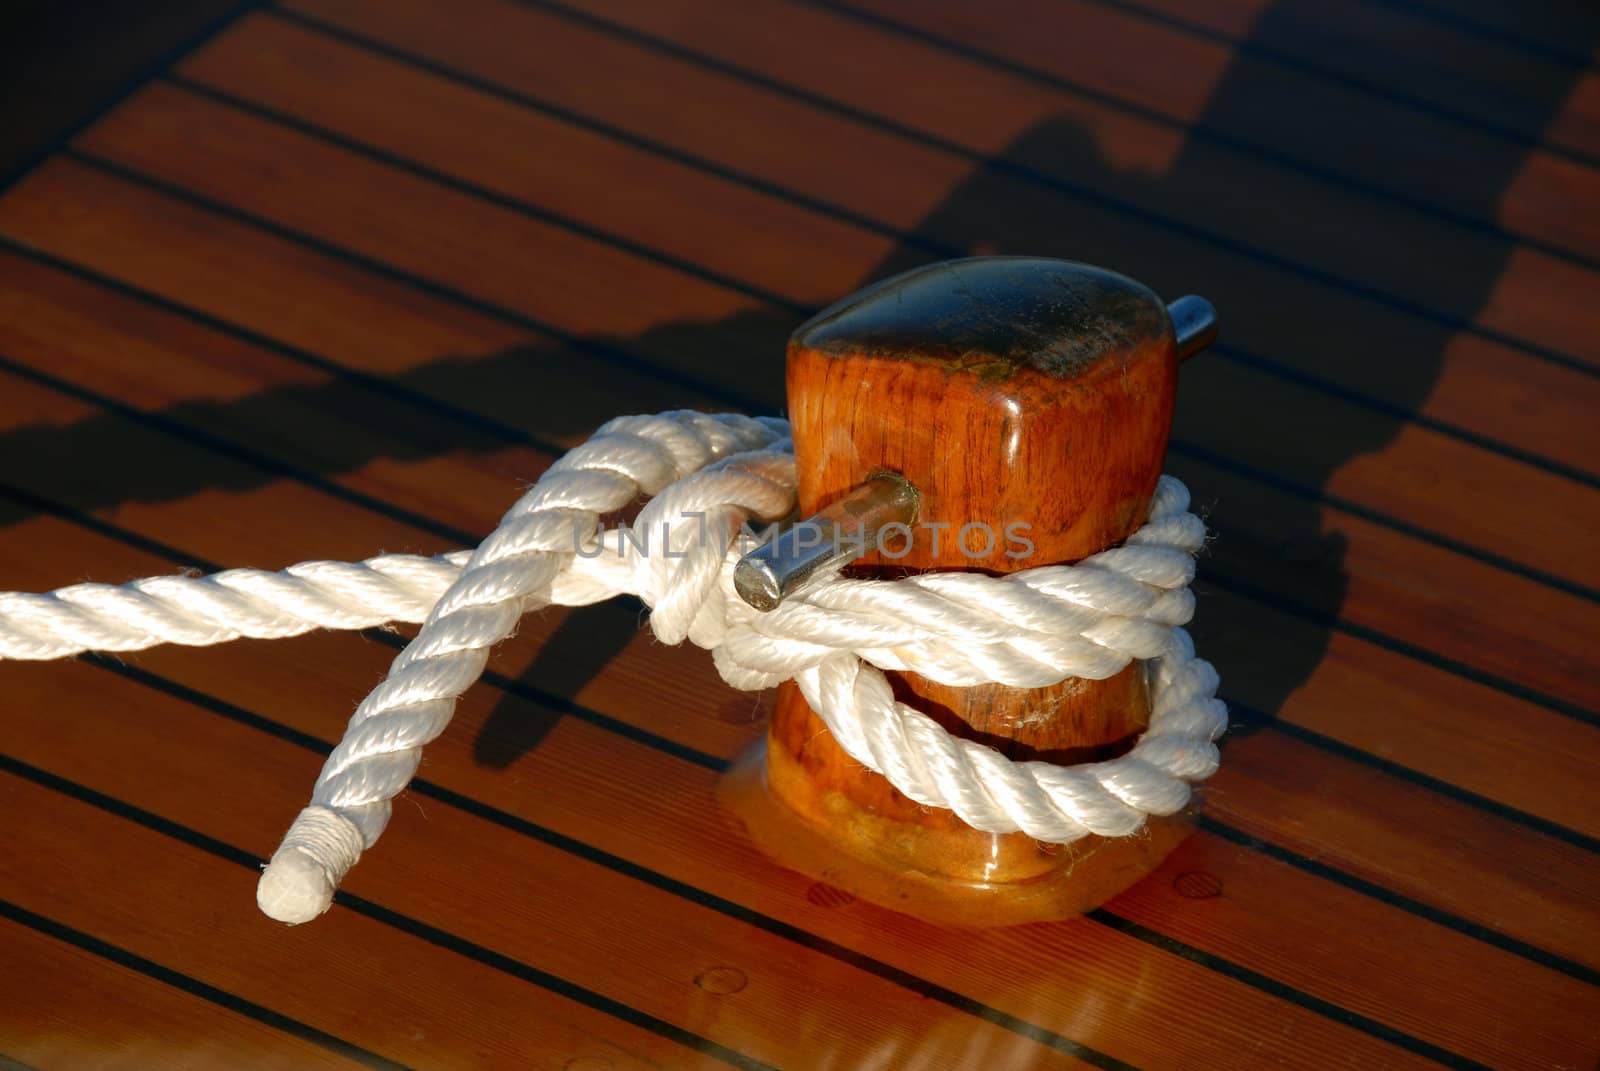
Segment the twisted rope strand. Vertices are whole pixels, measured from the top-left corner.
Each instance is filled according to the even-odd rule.
[[[385,554],[359,563],[309,562],[275,573],[240,568],[206,577],[156,577],[124,585],[80,584],[43,595],[0,594],[0,660],[57,658],[90,650],[132,651],[159,643],[212,644],[237,638],[293,636],[316,628],[361,628],[388,622],[424,622],[383,681],[360,705],[260,881],[257,903],[283,922],[305,922],[327,909],[338,882],[387,825],[392,800],[412,778],[423,747],[445,730],[460,695],[481,675],[490,649],[512,632],[521,614],[544,605],[581,605],[632,593],[652,608],[651,627],[663,643],[705,646],[730,686],[758,690],[792,677],[846,752],[920,804],[948,808],[979,830],[1067,843],[1091,833],[1115,837],[1136,832],[1148,816],[1176,813],[1189,799],[1191,784],[1214,773],[1226,717],[1214,668],[1196,657],[1185,625],[1195,609],[1189,586],[1206,532],[1179,480],[1160,478],[1146,524],[1122,544],[1076,563],[1024,570],[1003,577],[933,572],[890,582],[822,577],[765,615],[733,595],[733,565],[758,543],[746,527],[792,514],[796,475],[786,422],[679,411],[613,420],[549,468],[477,549],[428,558]],[[1069,677],[1103,679],[1142,659],[1151,684],[1152,721],[1131,752],[1113,760],[1070,767],[1009,760],[990,747],[951,736],[929,717],[894,699],[883,670],[910,671],[947,685],[1049,686]],[[600,518],[649,495],[631,529],[600,529]]]
[[[133,651],[165,643],[202,646],[243,638],[285,638],[320,628],[360,629],[390,622],[420,622],[457,576],[471,552],[457,551],[434,558],[400,554],[374,557],[358,563],[311,561],[277,572],[238,568],[204,577],[178,575],[153,577],[118,586],[95,583],[76,584],[47,594],[0,593],[0,660],[51,660],[90,651]]]

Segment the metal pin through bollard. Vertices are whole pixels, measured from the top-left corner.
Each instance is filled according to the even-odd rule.
[[[885,472],[861,484],[830,505],[744,557],[735,567],[734,586],[744,602],[765,613],[777,608],[783,598],[821,570],[861,557],[875,549],[886,529],[914,524],[919,498],[918,490],[901,476]],[[1191,295],[1178,298],[1166,307],[1173,326],[1177,357],[1181,362],[1212,344],[1219,334],[1214,306],[1204,298]]]
[[[882,473],[860,484],[812,516],[800,522],[741,559],[735,567],[734,586],[744,602],[765,613],[777,608],[783,598],[821,570],[861,557],[878,547],[881,539],[893,528],[903,528],[908,539],[921,495],[909,481],[893,473]]]
[[[1214,343],[1218,335],[1218,324],[1216,312],[1211,303],[1205,299],[1194,295],[1188,295],[1177,298],[1167,306],[1168,315],[1173,323],[1178,361],[1184,361]]]

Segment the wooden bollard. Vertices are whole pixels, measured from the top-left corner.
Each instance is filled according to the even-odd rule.
[[[1161,469],[1174,409],[1178,361],[1215,335],[1209,305],[1190,297],[1168,309],[1150,289],[1117,274],[1080,264],[1039,258],[989,257],[935,264],[886,280],[835,304],[796,331],[789,344],[787,382],[802,514],[811,515],[880,473],[898,474],[919,492],[911,538],[862,557],[850,569],[853,576],[892,577],[929,569],[1005,573],[1080,559],[1121,542],[1142,524]],[[1176,845],[1188,828],[1185,816],[1150,820],[1138,835],[1047,846],[1022,833],[995,835],[974,830],[948,811],[920,806],[844,753],[790,681],[778,693],[763,759],[745,763],[727,782],[726,796],[764,850],[790,866],[869,900],[938,920],[983,925],[1064,917],[1090,909],[1147,873]],[[1107,680],[1070,679],[1048,688],[947,687],[907,673],[888,673],[896,698],[932,716],[952,733],[991,745],[1009,757],[1071,763],[1111,758],[1128,750],[1149,720],[1150,706],[1143,665],[1135,663]]]

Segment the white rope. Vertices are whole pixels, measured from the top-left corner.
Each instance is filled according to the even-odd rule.
[[[779,520],[794,510],[795,474],[787,424],[777,419],[680,412],[615,419],[549,469],[474,552],[459,551],[433,558],[388,554],[359,563],[311,562],[277,573],[237,569],[207,577],[163,576],[120,586],[81,584],[44,595],[0,594],[0,659],[56,658],[88,650],[126,651],[168,642],[195,644],[423,620],[423,627],[356,712],[258,886],[258,903],[274,919],[302,923],[326,910],[339,880],[387,826],[391,801],[413,777],[423,746],[444,731],[460,695],[480,676],[491,648],[512,633],[521,614],[543,605],[582,605],[628,592],[650,605],[652,630],[666,643],[692,642],[710,649],[722,678],[737,688],[760,689],[792,677],[845,751],[920,804],[948,808],[977,829],[1067,843],[1090,833],[1116,837],[1138,831],[1147,816],[1176,813],[1219,762],[1214,741],[1227,726],[1214,669],[1196,656],[1183,626],[1192,615],[1193,556],[1206,536],[1180,481],[1162,476],[1146,524],[1123,544],[1074,564],[1031,569],[1001,577],[933,572],[889,582],[823,577],[764,615],[733,594],[732,567],[757,541],[745,526]],[[1045,687],[1070,677],[1106,679],[1137,659],[1147,662],[1153,706],[1149,727],[1130,752],[1113,760],[1070,767],[1009,760],[990,747],[951,736],[931,718],[895,700],[882,670],[911,671],[944,684]],[[653,496],[625,535],[598,522],[642,496]]]
[[[459,574],[471,552],[457,551],[435,558],[388,554],[357,563],[316,561],[299,564],[279,573],[240,568],[202,577],[179,575],[153,577],[118,586],[90,582],[62,588],[48,594],[0,593],[0,660],[51,660],[90,651],[132,651],[166,643],[201,646],[243,638],[285,638],[320,628],[359,629],[395,622],[419,622]]]

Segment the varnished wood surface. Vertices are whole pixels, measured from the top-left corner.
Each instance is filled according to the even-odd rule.
[[[858,576],[895,576],[938,568],[1001,573],[1078,560],[1122,542],[1141,525],[1162,471],[1178,380],[1174,331],[1161,298],[1133,280],[1095,267],[1048,258],[993,256],[953,260],[903,273],[842,300],[796,330],[789,343],[785,374],[802,515],[809,516],[879,472],[894,471],[919,489],[915,525],[851,567]],[[778,687],[766,744],[765,785],[822,845],[773,812],[768,832],[759,818],[760,792],[747,792],[748,808],[734,807],[758,844],[778,861],[883,905],[924,917],[974,925],[1057,920],[1097,906],[1155,867],[1181,836],[1183,819],[1151,822],[1142,836],[1046,845],[1020,832],[999,836],[973,829],[950,810],[922,806],[844,752],[791,680]],[[1019,761],[1083,762],[1124,754],[1150,722],[1151,702],[1143,667],[1130,665],[1103,680],[1069,679],[1043,688],[953,687],[913,673],[886,673],[895,695],[961,738],[980,741]],[[848,870],[817,858],[853,855]],[[811,845],[810,859],[789,854],[796,842]]]
[[[1024,252],[1104,263],[1167,294],[1204,292],[1224,316],[1224,345],[1183,369],[1168,469],[1187,481],[1217,534],[1202,562],[1197,643],[1219,666],[1236,723],[1200,829],[1152,876],[1085,919],[989,932],[946,929],[876,909],[766,863],[715,804],[719,773],[764,731],[762,701],[723,688],[702,652],[655,644],[628,605],[534,615],[496,657],[334,910],[313,925],[286,930],[254,912],[255,869],[303,801],[326,749],[393,655],[396,637],[336,635],[1,668],[4,834],[0,834],[0,1056],[23,1067],[865,1067],[1590,1068],[1600,1053],[1594,635],[1600,248],[1600,23],[1585,4],[1414,1],[842,0],[292,1],[245,12],[0,192],[0,589],[42,590],[81,580],[468,545],[491,527],[522,484],[610,415],[683,405],[773,411],[782,404],[783,338],[814,309],[889,271],[965,252]]]

